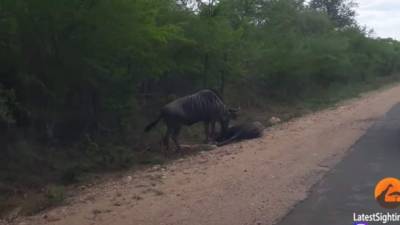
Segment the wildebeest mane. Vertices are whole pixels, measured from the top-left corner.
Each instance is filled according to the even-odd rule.
[[[194,92],[192,94],[198,93],[198,92],[207,90],[213,92],[223,103],[224,101],[224,100],[222,96],[216,89],[212,88],[205,88],[201,89],[198,89]]]

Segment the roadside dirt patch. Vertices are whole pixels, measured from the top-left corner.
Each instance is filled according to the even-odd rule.
[[[317,182],[350,150],[352,145],[363,135],[369,126],[400,101],[400,84],[387,89],[369,93],[359,98],[344,102],[334,108],[314,113],[268,129],[263,138],[239,143],[200,153],[164,166],[155,166],[144,171],[133,173],[108,182],[81,190],[77,196],[68,200],[67,204],[35,216],[16,220],[15,224],[37,225],[41,224],[70,225],[76,224],[83,225],[151,225],[155,224],[174,225],[193,225],[216,224],[221,225],[272,224],[287,213],[295,204],[306,198],[311,187]]]

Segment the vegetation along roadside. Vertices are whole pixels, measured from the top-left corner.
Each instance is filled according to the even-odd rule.
[[[219,91],[229,105],[240,106],[245,113],[240,119],[266,121],[272,116],[278,116],[284,120],[331,105],[342,99],[398,81],[400,66],[400,44],[397,40],[374,38],[369,30],[356,22],[354,8],[356,4],[349,0],[314,0],[310,1],[294,0],[221,0],[217,1],[163,0],[59,0],[1,0],[0,6],[0,215],[28,202],[23,211],[27,214],[63,201],[64,186],[82,180],[85,174],[117,170],[134,166],[165,162],[165,156],[159,153],[159,141],[163,127],[149,135],[143,133],[144,126],[159,113],[158,109],[167,102],[202,88],[210,87]],[[200,126],[193,129],[185,129],[183,143],[199,142],[201,137]]]

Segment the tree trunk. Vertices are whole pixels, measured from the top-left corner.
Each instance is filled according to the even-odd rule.
[[[203,73],[203,87],[206,88],[208,84],[208,67],[209,55],[210,54],[206,53],[204,58]]]
[[[224,59],[223,57],[224,65],[224,66],[222,70],[221,69],[220,84],[219,90],[221,95],[224,96],[225,85],[226,75],[227,69],[226,69],[228,62],[227,64],[228,58],[228,57],[227,53],[224,53]]]

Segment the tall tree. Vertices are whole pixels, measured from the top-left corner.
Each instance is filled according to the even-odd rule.
[[[355,17],[355,12],[354,8],[358,5],[352,0],[312,0],[310,3],[310,7],[313,9],[326,13],[330,18],[336,25],[338,27],[343,27],[350,26],[356,24]]]

